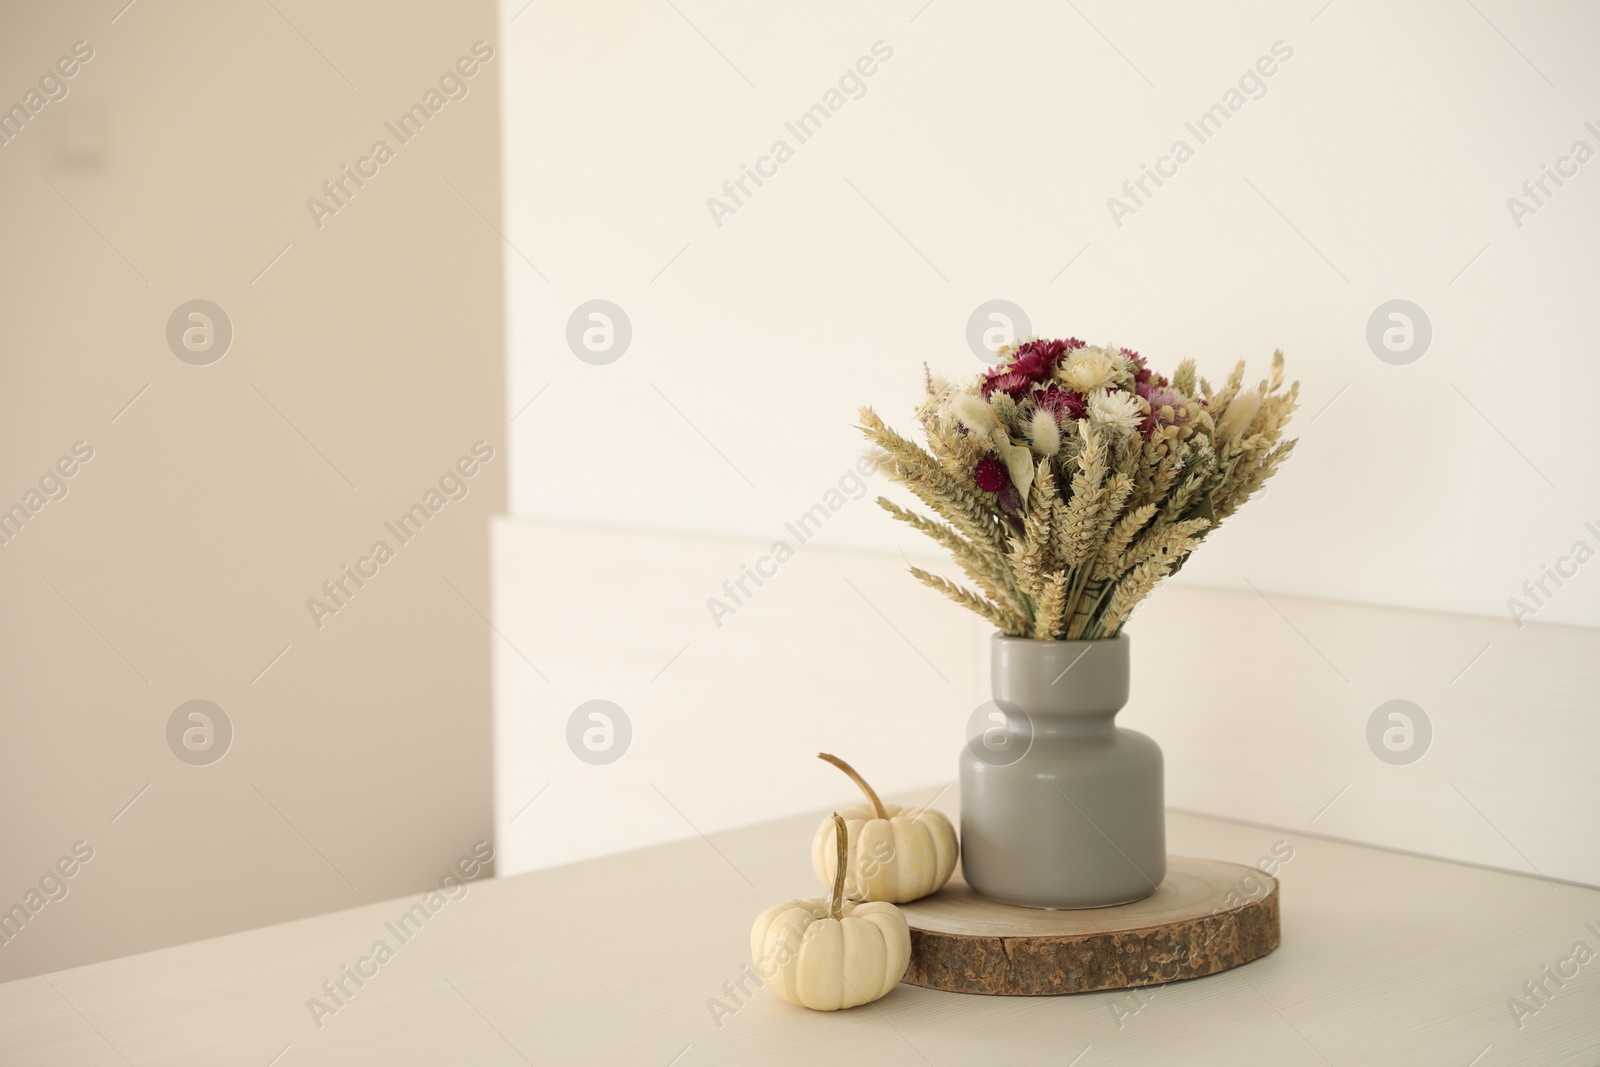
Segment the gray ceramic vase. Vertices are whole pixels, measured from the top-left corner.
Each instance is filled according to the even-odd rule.
[[[986,705],[961,756],[961,853],[964,878],[975,891],[997,901],[1037,908],[1084,909],[1128,903],[1151,895],[1166,875],[1162,752],[1153,739],[1114,724],[1129,692],[1129,639],[1125,634],[1109,640],[1053,642],[995,635],[991,654],[993,703]]]

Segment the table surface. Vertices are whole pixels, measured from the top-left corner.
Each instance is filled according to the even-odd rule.
[[[161,1065],[451,1064],[836,1065],[1105,1064],[1433,1064],[1480,1067],[1600,1063],[1600,891],[1273,830],[1169,812],[1170,851],[1254,863],[1293,850],[1280,869],[1284,945],[1269,956],[1222,974],[1152,989],[1038,998],[964,996],[901,985],[878,1003],[839,1013],[810,1013],[744,981],[750,922],[768,904],[818,893],[807,852],[820,812],[568,866],[472,884],[401,941],[392,926],[420,897],[377,904],[0,985],[0,1064]],[[332,1013],[312,1011],[325,983],[358,966],[369,974]],[[381,939],[392,957],[361,964]]]

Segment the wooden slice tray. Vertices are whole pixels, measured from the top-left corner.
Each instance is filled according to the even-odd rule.
[[[912,952],[906,983],[953,992],[998,995],[1048,995],[1154,985],[1218,973],[1266,955],[1280,945],[1279,883],[1256,868],[1215,860],[1170,856],[1166,878],[1155,893],[1139,902],[1100,909],[1050,911],[1002,904],[979,896],[957,876],[940,892],[901,907],[910,925]]]

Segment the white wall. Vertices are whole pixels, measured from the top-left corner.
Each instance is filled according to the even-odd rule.
[[[900,558],[804,546],[731,615],[713,619],[704,601],[766,552],[771,543],[504,520],[496,524],[493,555],[497,587],[495,674],[496,835],[501,873],[513,873],[771,819],[814,805],[858,803],[861,795],[840,772],[814,758],[824,750],[848,759],[885,792],[919,788],[925,802],[953,769],[965,722],[987,685],[981,620],[958,612],[915,610],[926,603],[908,585]],[[592,700],[611,701],[612,738],[595,737],[609,761],[595,765],[576,758],[568,740],[569,723],[581,706]],[[586,712],[578,716],[582,730],[601,725]]]
[[[956,760],[971,715],[987,698],[988,635],[976,617],[950,609],[907,578],[897,555],[804,545],[730,615],[711,616],[704,601],[769,550],[770,542],[507,519],[496,524],[496,832],[502,872],[516,872],[858,801],[853,785],[813,757],[821,749],[849,758],[884,794],[955,811]],[[1168,806],[1558,879],[1600,885],[1600,781],[1590,765],[1600,740],[1600,631],[1532,622],[1519,631],[1503,620],[1191,587],[1163,589],[1129,626],[1134,664],[1130,701],[1118,722],[1156,738],[1165,751]],[[576,759],[566,733],[576,708],[598,698],[621,708],[603,765]],[[1381,758],[1368,739],[1373,714],[1393,700],[1409,701],[1412,735],[1399,763]]]
[[[1348,3],[1121,6],[824,3],[784,9],[706,0],[504,7],[507,233],[509,413],[540,397],[513,426],[512,512],[526,516],[759,537],[810,504],[859,448],[849,425],[859,402],[906,423],[924,360],[948,375],[982,369],[963,339],[969,314],[992,297],[1021,304],[1038,332],[1131,344],[1165,369],[1192,355],[1216,379],[1240,356],[1259,369],[1280,345],[1303,386],[1299,452],[1271,489],[1201,551],[1180,581],[1508,618],[1506,601],[1583,538],[1600,550],[1600,482],[1590,456],[1588,398],[1600,389],[1593,243],[1600,224],[1600,162],[1587,165],[1518,228],[1505,201],[1579,140],[1600,151],[1600,86],[1586,48],[1600,30],[1600,12],[1590,6],[1426,3],[1395,9]],[[569,313],[596,296],[621,304],[633,324],[632,346],[609,366],[580,363],[562,340]],[[1417,363],[1382,363],[1366,342],[1368,316],[1396,297],[1426,309],[1434,340]],[[808,144],[784,130],[880,39],[894,53]],[[1184,129],[1281,40],[1294,53],[1208,144]],[[719,227],[705,202],[783,137],[795,156]],[[1183,137],[1195,157],[1118,227],[1106,203]],[[1536,614],[1539,621],[1600,625],[1600,565],[1586,566]],[[828,530],[830,544],[893,550],[892,524],[860,507]]]

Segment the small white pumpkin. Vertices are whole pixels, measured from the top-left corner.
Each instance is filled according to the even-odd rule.
[[[946,815],[930,808],[910,809],[884,804],[869,784],[847,762],[823,752],[819,758],[839,768],[857,784],[870,802],[843,810],[848,833],[849,849],[845,895],[851,899],[905,904],[942,889],[952,875],[959,853],[956,831]],[[835,877],[835,862],[831,842],[833,826],[826,818],[814,836],[812,854],[814,871],[825,886]]]
[[[843,876],[835,878],[831,899],[813,898],[795,899],[768,909],[759,915],[751,930],[751,951],[759,976],[782,998],[801,1007],[828,1011],[857,1006],[880,999],[897,985],[907,970],[911,951],[908,923],[897,907],[884,902],[850,903],[843,898]],[[845,820],[837,813],[832,817],[837,845],[836,870],[845,870],[847,839]]]

